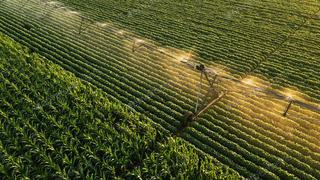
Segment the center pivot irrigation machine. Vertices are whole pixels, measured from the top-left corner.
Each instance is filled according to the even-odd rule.
[[[234,78],[230,76],[223,75],[211,68],[207,68],[203,63],[199,63],[195,62],[188,58],[185,58],[179,62],[185,64],[189,68],[198,72],[200,72],[200,78],[197,101],[194,112],[188,111],[184,116],[182,124],[181,122],[182,127],[195,120],[202,114],[206,112],[210,107],[221,99],[226,93],[231,92],[235,92],[243,94],[247,96],[250,95],[254,95],[258,97],[267,98],[271,98],[286,101],[288,102],[288,105],[286,106],[282,115],[286,117],[292,105],[295,104],[313,111],[320,113],[320,107],[315,106],[298,100],[292,97],[275,91],[271,89],[261,88],[242,81]],[[141,40],[137,40],[130,36],[125,36],[125,38],[133,41],[132,50],[133,53],[137,51],[139,48],[144,47],[150,50],[155,51],[159,51],[169,57],[179,60],[178,58],[165,51],[161,51],[156,47]],[[223,88],[222,83],[228,81],[233,83],[244,86],[247,91],[233,91],[229,89]],[[200,96],[203,86],[203,79],[208,83],[209,87],[203,99]]]
[[[183,121],[181,122],[181,126],[184,127],[189,123],[196,120],[199,116],[207,111],[212,105],[220,100],[225,94],[224,90],[222,90],[219,86],[219,82],[218,73],[217,74],[214,70],[207,68],[206,68],[204,64],[191,62],[191,61],[187,59],[183,59],[181,62],[185,64],[190,68],[200,72],[200,81],[199,85],[197,101],[196,103],[194,112],[192,112],[188,111],[185,115]],[[206,93],[205,98],[201,98],[200,96],[203,86],[203,79],[204,79],[208,82],[209,87]],[[228,78],[223,76],[219,76],[219,77],[224,78]]]
[[[185,123],[191,122],[196,120],[196,118],[208,110],[208,108],[218,101],[228,92],[236,92],[227,89],[223,90],[221,83],[224,81],[228,81],[245,86],[245,87],[251,91],[247,92],[235,91],[246,95],[250,95],[250,94],[258,96],[258,97],[273,98],[280,100],[288,101],[288,104],[285,109],[282,115],[286,117],[289,110],[293,104],[295,104],[313,111],[320,113],[320,107],[317,107],[298,100],[286,95],[265,88],[261,88],[244,82],[229,76],[221,75],[213,69],[205,67],[205,65],[201,63],[196,63],[188,59],[183,59],[181,62],[186,65],[190,68],[199,72],[200,72],[200,82],[199,95],[201,91],[203,84],[202,86],[204,76],[207,82],[208,82],[209,88],[206,95],[205,94],[205,99],[201,101],[200,95],[198,96],[194,112],[187,112],[185,115]]]

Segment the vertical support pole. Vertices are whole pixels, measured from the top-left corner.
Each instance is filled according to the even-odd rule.
[[[132,47],[132,51],[134,54],[135,50],[135,47],[136,41],[134,40]]]
[[[209,78],[206,72],[204,70],[203,72],[205,75],[206,80],[207,80],[210,87],[211,88],[213,88],[213,83]]]
[[[285,118],[293,102],[293,100],[290,100],[290,101],[287,107],[286,108],[285,113],[284,111],[283,115]]]
[[[80,36],[81,34],[82,28],[84,21],[83,23],[84,19],[85,18],[81,17],[81,20],[79,28],[79,32],[78,32]]]
[[[203,77],[203,73],[201,70],[200,83],[200,87],[198,93],[197,102],[195,108],[195,115],[197,113],[198,109],[200,96],[202,88],[202,81]]]

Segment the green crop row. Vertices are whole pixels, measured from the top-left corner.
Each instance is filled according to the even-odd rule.
[[[178,139],[168,139],[168,143],[160,143],[159,139],[165,138],[160,131],[155,129],[149,120],[133,112],[129,112],[123,105],[107,100],[105,93],[89,84],[82,82],[74,76],[48,61],[40,58],[35,54],[29,54],[27,50],[1,34],[0,39],[0,114],[0,174],[2,178],[25,178],[40,179],[57,178],[61,179],[86,177],[93,179],[102,178],[106,179],[115,178],[125,178],[158,177],[159,173],[155,169],[170,169],[160,173],[163,177],[200,177],[208,179],[220,178],[225,179],[236,179],[241,178],[238,174],[226,167],[220,165],[215,161],[199,151],[195,151],[188,143]],[[180,166],[174,166],[170,160],[176,157],[185,158],[177,160],[175,164]],[[190,164],[195,162],[199,164],[195,169]],[[136,166],[136,162],[140,162],[144,165]],[[153,159],[154,155],[163,159]],[[157,151],[158,147],[164,151]]]

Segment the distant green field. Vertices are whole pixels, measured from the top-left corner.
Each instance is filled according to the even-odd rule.
[[[36,179],[65,179],[70,178],[74,179],[87,177],[91,179],[136,178],[152,178],[160,176],[166,178],[187,178],[200,177],[210,179],[223,178],[240,179],[239,175],[233,171],[219,164],[213,159],[196,150],[182,139],[178,138],[167,138],[161,132],[153,127],[150,121],[133,112],[129,112],[126,107],[117,102],[108,101],[106,94],[89,84],[81,82],[78,78],[49,61],[41,58],[35,54],[30,54],[27,49],[0,33],[0,146],[0,179],[23,179],[27,178]]]
[[[5,0],[0,5],[0,32],[5,34],[74,74],[81,79],[104,91],[110,99],[116,99],[142,114],[156,124],[156,129],[167,135],[174,133],[179,129],[181,120],[185,112],[193,110],[198,95],[199,73],[182,66],[179,60],[186,57],[205,63],[207,67],[212,67],[240,80],[249,80],[261,87],[266,87],[309,103],[318,107],[320,103],[320,63],[319,59],[320,27],[320,3],[316,1],[252,0],[230,1],[165,1],[151,0],[147,1],[63,0],[47,3],[34,0]],[[223,87],[234,90],[229,92],[206,113],[179,134],[181,141],[190,143],[248,179],[320,179],[320,114],[294,104],[285,118],[281,116],[288,102],[273,99],[268,97],[246,96],[238,91],[249,91],[227,82]],[[151,153],[146,161],[140,164],[138,169],[130,172],[141,172],[159,156]],[[133,52],[133,47],[137,41],[154,48],[142,47]],[[149,177],[147,172],[143,177]]]

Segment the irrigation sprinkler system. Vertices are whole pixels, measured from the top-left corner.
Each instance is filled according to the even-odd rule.
[[[94,25],[94,21],[91,19],[81,15],[79,15],[81,20],[80,23],[78,31],[78,34],[81,35],[82,33],[83,32],[87,30],[93,23]]]
[[[65,9],[65,7],[60,3],[55,1],[45,0],[40,0],[39,3],[43,5],[42,11],[39,16],[38,19],[39,20],[44,20],[44,19],[49,17],[49,15],[55,12],[60,9]],[[80,23],[77,32],[78,35],[80,35],[87,30],[90,26],[94,24],[95,21],[90,18],[83,16],[80,14],[74,11],[69,11],[70,14],[77,15],[80,19]],[[22,3],[20,8],[18,9],[20,10],[25,7],[28,3],[32,2],[32,0],[24,0]],[[0,3],[5,1],[7,0],[0,0]],[[25,25],[28,26],[30,25]]]
[[[269,97],[280,100],[287,101],[288,103],[284,111],[283,115],[285,118],[287,114],[293,104],[297,105],[304,108],[308,109],[315,112],[320,113],[320,107],[315,106],[311,104],[304,102],[300,100],[296,99],[290,95],[283,94],[272,90],[265,89],[252,86],[251,88],[255,90],[256,91],[264,93],[264,94],[268,96],[261,96],[259,97],[264,97],[268,98]]]
[[[203,64],[199,63],[195,63],[190,60],[183,60],[182,63],[187,64],[187,66],[195,70],[200,71],[201,75],[200,83],[201,85],[202,74],[204,73],[206,78],[211,88],[213,87],[213,83],[217,83],[217,87],[221,87],[220,83],[224,81],[224,80],[229,81],[233,83],[240,84],[246,86],[246,88],[252,91],[253,92],[241,92],[240,90],[240,93],[248,95],[253,94],[259,97],[270,98],[272,98],[280,100],[287,101],[288,103],[282,115],[286,117],[289,111],[293,104],[295,104],[301,107],[320,113],[320,108],[293,98],[289,95],[287,95],[271,90],[265,88],[261,88],[244,82],[234,78],[218,74],[217,72],[212,69],[208,68],[206,68]],[[232,92],[227,89],[226,92]],[[197,107],[195,113],[196,115],[197,113]],[[211,106],[213,104],[207,103]],[[208,76],[210,77],[211,76],[212,81]],[[196,106],[196,108],[198,104],[197,102]],[[205,73],[206,71],[209,73]],[[256,94],[259,93],[261,94]]]
[[[138,39],[134,41],[133,40],[132,51],[133,53],[138,49],[144,45],[145,44],[143,40],[139,39]]]
[[[199,89],[197,95],[197,100],[195,104],[195,109],[193,113],[189,111],[184,115],[184,120],[181,124],[182,127],[187,126],[187,124],[191,122],[196,120],[199,116],[206,112],[209,108],[221,99],[227,92],[235,92],[229,89],[223,88],[223,82],[227,81],[244,86],[252,92],[236,92],[246,95],[254,95],[259,97],[270,98],[281,100],[288,102],[288,104],[285,109],[282,115],[286,117],[289,111],[293,104],[297,105],[304,108],[320,113],[320,107],[315,106],[311,104],[300,101],[288,95],[283,94],[270,89],[262,88],[253,85],[234,78],[230,76],[223,75],[211,68],[206,67],[203,63],[199,63],[195,62],[189,58],[180,59],[166,51],[161,51],[157,46],[135,37],[121,30],[114,28],[106,28],[98,23],[95,24],[103,30],[104,29],[121,37],[132,42],[132,52],[135,53],[142,47],[152,51],[157,51],[171,58],[175,59],[179,61],[187,67],[200,73]],[[80,35],[88,29],[92,25],[94,25],[95,21],[76,12],[71,14],[77,15],[80,19],[80,23],[78,29],[78,35]],[[40,2],[44,3],[44,13],[42,14],[42,18],[47,16],[52,13],[61,8],[65,8],[61,4],[51,1],[47,0],[43,0]],[[201,96],[201,92],[203,88],[203,79],[207,82],[209,87],[203,99]],[[31,0],[25,0],[25,3],[22,3],[20,9],[24,7],[28,2],[31,2]],[[0,3],[5,1],[7,0],[0,0]]]
[[[205,65],[201,63],[196,63],[189,59],[184,59],[179,61],[186,65],[190,68],[199,72],[200,72],[199,90],[194,112],[187,112],[184,117],[188,121],[195,121],[199,116],[207,111],[209,107],[216,103],[218,101],[228,92],[234,92],[228,89],[222,90],[221,82],[226,81],[230,81],[233,83],[240,84],[245,86],[253,92],[236,91],[247,96],[253,94],[259,97],[270,98],[286,101],[289,102],[282,115],[286,117],[289,111],[293,104],[295,104],[301,107],[320,113],[320,107],[315,106],[298,100],[288,95],[285,95],[275,91],[264,88],[262,88],[246,83],[242,81],[229,76],[222,75],[213,69],[205,67]],[[154,51],[158,51],[163,54],[169,57],[179,60],[178,58],[164,51],[159,51],[158,47],[148,44],[144,41],[140,41],[136,42],[137,40],[131,37],[129,39],[133,40],[132,52],[136,52],[137,49],[144,47],[150,50]],[[208,84],[209,88],[203,100],[200,99],[203,99],[199,96],[202,89],[203,83],[203,76]]]
[[[207,111],[214,103],[219,101],[225,94],[225,92],[218,86],[219,82],[217,73],[211,69],[205,67],[205,65],[200,63],[194,63],[189,61],[191,60],[187,59],[184,59],[180,61],[185,64],[190,68],[199,72],[200,72],[200,77],[198,93],[197,99],[194,112],[187,112],[185,115],[185,122],[181,124],[183,125],[189,122],[195,121],[199,116]],[[209,87],[204,98],[200,97],[202,89],[203,89],[203,79],[204,79],[208,82]]]

